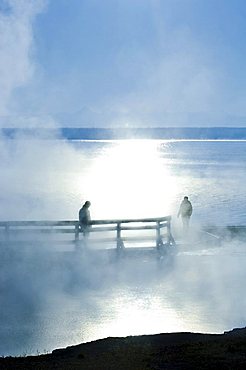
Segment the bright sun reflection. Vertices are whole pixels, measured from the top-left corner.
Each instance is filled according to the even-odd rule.
[[[157,299],[153,299],[151,307],[142,307],[138,301],[129,305],[122,306],[115,317],[109,322],[105,323],[97,329],[97,336],[102,337],[106,335],[115,336],[122,336],[135,335],[150,334],[162,332],[168,332],[181,331],[186,328],[185,324],[182,319],[170,306],[169,310],[167,307],[163,309],[163,305]]]
[[[150,140],[126,140],[115,143],[104,151],[93,163],[87,175],[86,183],[84,183],[89,198],[93,204],[93,212],[97,218],[118,218],[141,217],[154,217],[166,215],[170,213],[170,203],[176,192],[176,186],[168,167],[160,156],[158,149],[158,142]]]

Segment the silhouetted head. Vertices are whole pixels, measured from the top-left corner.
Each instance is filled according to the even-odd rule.
[[[83,207],[88,208],[90,207],[91,203],[90,201],[86,201],[83,206]]]
[[[184,200],[188,200],[188,196],[184,196]]]

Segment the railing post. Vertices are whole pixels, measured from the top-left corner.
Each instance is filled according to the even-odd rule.
[[[117,250],[122,250],[120,249],[124,248],[124,244],[121,238],[121,223],[119,222],[117,222]]]
[[[76,222],[75,227],[75,241],[78,241],[79,239],[79,222]]]
[[[162,244],[161,232],[160,221],[156,221],[156,248],[157,248],[161,247],[163,243]]]
[[[171,219],[169,218],[167,222],[167,241],[169,245],[174,245],[176,244],[171,232]]]

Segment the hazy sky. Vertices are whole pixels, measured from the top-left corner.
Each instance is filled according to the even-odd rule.
[[[246,71],[245,67],[246,45],[246,0],[241,0],[0,0],[0,104],[1,126],[32,125],[44,126],[55,123],[61,126],[82,127],[119,126],[246,126]]]

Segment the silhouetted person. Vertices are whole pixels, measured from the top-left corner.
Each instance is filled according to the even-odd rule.
[[[91,204],[90,201],[86,201],[82,207],[79,212],[79,222],[81,230],[82,231],[84,236],[88,236],[90,227],[90,222],[91,220],[89,208]]]
[[[189,227],[189,223],[193,210],[191,202],[188,200],[188,196],[185,196],[180,205],[180,207],[177,216],[178,217],[181,215],[183,226],[184,231],[187,231]]]

